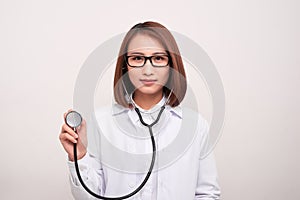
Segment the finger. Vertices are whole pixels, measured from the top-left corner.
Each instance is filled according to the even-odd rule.
[[[62,132],[61,130],[62,133],[66,132],[73,136],[73,137],[78,138],[78,134],[74,133],[76,132],[66,124],[63,124],[62,127]]]
[[[86,122],[83,118],[79,128],[81,129],[82,128],[86,127]]]
[[[81,125],[86,126],[86,120],[84,119],[82,119],[82,121]]]
[[[63,118],[65,119],[67,114],[72,111],[74,110],[72,109],[68,109],[68,111],[64,113]]]
[[[67,133],[62,133],[60,138],[62,142],[63,141],[68,141],[73,143],[77,143],[76,137],[75,139],[72,135],[71,135]]]

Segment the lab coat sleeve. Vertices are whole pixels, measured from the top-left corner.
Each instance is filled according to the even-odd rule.
[[[93,116],[87,121],[87,126],[88,152],[82,159],[78,160],[78,164],[80,171],[81,176],[85,184],[89,189],[95,193],[103,196],[105,192],[105,174],[101,164],[99,154],[100,156],[100,135],[96,125],[97,121]],[[92,199],[96,199],[86,191],[81,185],[77,176],[75,167],[74,162],[67,161],[68,163],[70,174],[70,181],[71,191],[75,200]]]
[[[102,195],[105,189],[103,170],[100,163],[96,158],[91,155],[87,153],[82,159],[78,160],[78,164],[80,171],[81,176],[86,186],[92,191],[97,194]],[[74,199],[82,200],[83,199],[96,199],[85,191],[83,187],[81,185],[76,173],[74,162],[68,161],[68,163],[70,174],[70,181],[71,191],[73,195]]]
[[[210,153],[208,156],[200,160],[199,161],[199,169],[198,176],[197,185],[195,193],[195,200],[219,200],[220,198],[220,188],[217,181],[217,171],[213,153]]]
[[[200,123],[201,125],[200,131],[201,133],[201,148],[202,150],[201,155],[199,158],[198,176],[196,189],[195,192],[195,200],[219,200],[220,198],[220,188],[217,179],[218,177],[216,163],[215,161],[213,152],[211,152],[207,155],[206,154],[210,151],[209,144],[209,126],[206,120],[204,120]]]

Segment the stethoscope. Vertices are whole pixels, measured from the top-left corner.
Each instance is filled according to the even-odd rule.
[[[168,96],[168,97],[163,106],[161,106],[159,113],[155,121],[150,124],[145,123],[140,112],[140,111],[134,102],[132,98],[132,95],[129,95],[125,86],[123,82],[122,82],[126,93],[130,100],[130,101],[134,108],[140,120],[141,124],[148,128],[150,134],[152,145],[152,158],[150,166],[146,176],[143,181],[135,190],[130,193],[129,194],[118,197],[106,197],[95,193],[88,188],[85,184],[80,174],[77,157],[77,143],[74,143],[73,151],[74,157],[74,162],[77,176],[83,188],[90,194],[95,197],[99,199],[114,200],[126,199],[134,195],[140,191],[144,186],[148,180],[152,172],[154,166],[156,155],[156,145],[155,140],[153,134],[152,127],[156,124],[157,124],[173,91],[173,88],[171,91]],[[77,129],[76,128],[80,126],[82,121],[82,117],[81,116],[78,112],[74,111],[70,111],[66,116],[65,121],[67,125],[73,129],[75,133],[77,133]]]

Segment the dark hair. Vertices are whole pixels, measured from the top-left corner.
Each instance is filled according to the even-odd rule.
[[[122,84],[122,77],[126,86],[125,86],[129,94],[134,91],[134,87],[129,78],[127,74],[127,65],[124,57],[127,53],[128,45],[134,36],[138,34],[146,34],[158,40],[164,47],[166,51],[170,58],[170,67],[173,69],[171,72],[168,80],[166,84],[163,88],[164,93],[167,97],[170,93],[170,89],[168,88],[173,88],[173,92],[170,97],[168,105],[174,107],[180,104],[184,97],[186,92],[187,85],[185,72],[181,56],[178,47],[174,38],[168,29],[159,23],[155,22],[147,21],[149,22],[139,23],[135,25],[129,30],[124,38],[120,48],[115,71],[114,82],[114,96],[117,103],[126,107],[129,107],[129,102],[124,98],[126,93]]]

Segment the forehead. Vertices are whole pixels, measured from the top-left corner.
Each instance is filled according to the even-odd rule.
[[[136,51],[148,52],[159,51],[165,51],[165,49],[162,44],[159,40],[146,34],[138,34],[134,36],[133,37],[130,42],[129,42],[127,51],[129,52]]]

